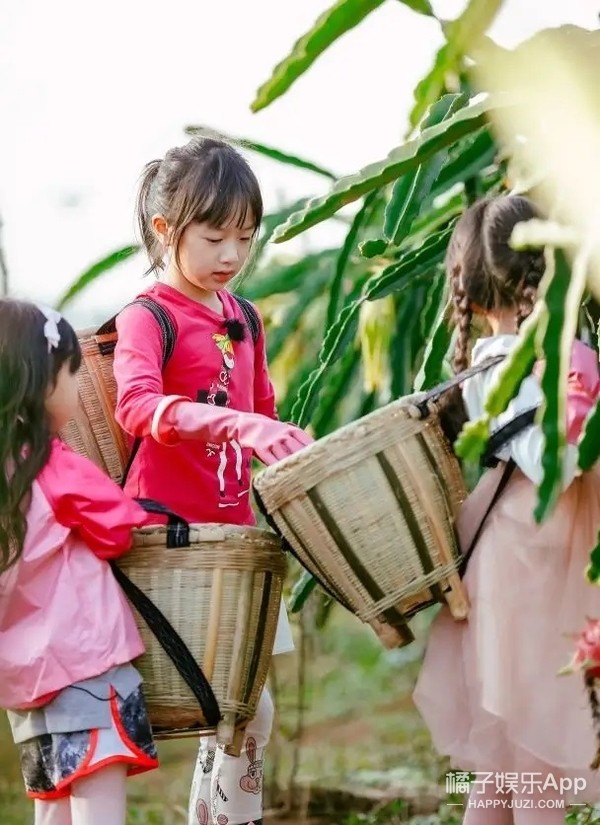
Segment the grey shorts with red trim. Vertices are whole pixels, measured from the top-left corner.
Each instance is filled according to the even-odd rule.
[[[158,758],[142,690],[141,686],[123,700],[114,691],[110,701],[112,723],[110,727],[67,733],[44,734],[17,745],[27,795],[31,798],[51,800],[69,796],[74,782],[108,765],[121,763],[127,766],[128,776],[158,768]]]

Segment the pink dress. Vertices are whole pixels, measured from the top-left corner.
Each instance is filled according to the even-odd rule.
[[[532,516],[537,496],[534,481],[539,474],[539,428],[533,426],[507,450],[518,465],[503,495],[488,518],[463,580],[472,606],[467,622],[454,622],[445,606],[435,618],[413,699],[430,730],[436,748],[462,770],[503,772],[529,770],[587,779],[585,801],[600,801],[600,775],[588,769],[598,747],[581,675],[556,675],[572,658],[574,640],[589,617],[600,617],[600,589],[587,583],[583,574],[600,529],[600,466],[571,480],[574,462],[567,455],[566,487],[551,517],[538,526]],[[574,396],[568,419],[569,438],[573,441],[600,388],[597,360],[576,346],[569,386]],[[463,505],[458,526],[462,548],[468,547],[492,496],[504,467],[488,471]],[[478,342],[473,361],[511,349],[512,335]],[[463,392],[471,417],[492,375],[466,383]],[[540,392],[533,377],[524,384],[509,416],[533,405]]]

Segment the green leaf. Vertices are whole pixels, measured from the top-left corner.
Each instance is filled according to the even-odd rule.
[[[316,437],[320,438],[332,431],[342,423],[337,420],[338,416],[339,406],[346,396],[358,370],[361,359],[361,354],[358,348],[352,347],[343,355],[339,362],[339,369],[332,370],[330,377],[321,394],[318,406],[312,418],[313,427]]]
[[[435,17],[434,12],[428,0],[399,0],[402,4],[407,6],[412,10],[423,15]]]
[[[462,109],[446,121],[423,131],[420,135],[393,150],[385,159],[369,165],[357,173],[339,180],[328,194],[316,199],[311,199],[304,209],[292,215],[275,233],[273,237],[274,242],[281,242],[289,239],[330,217],[347,204],[356,200],[374,189],[379,188],[404,175],[458,140],[479,129],[485,124],[490,102],[482,101]]]
[[[450,299],[446,304],[441,307],[434,325],[433,330],[426,347],[422,364],[414,382],[414,388],[416,392],[422,392],[433,388],[440,382],[443,364],[450,346],[452,335],[449,322],[452,312],[452,303]]]
[[[566,427],[565,400],[572,345],[576,332],[577,314],[585,286],[589,250],[585,248],[577,255],[572,271],[562,250],[547,250],[547,274],[543,280],[544,300],[548,310],[542,322],[542,345],[545,357],[541,379],[541,386],[546,398],[540,423],[544,434],[545,446],[542,458],[543,477],[538,492],[538,501],[534,514],[537,521],[542,521],[552,509],[562,489],[562,465],[566,442]]]
[[[419,334],[421,341],[418,349],[415,349],[413,361],[416,365],[417,357],[426,344],[431,339],[438,317],[446,302],[447,282],[445,267],[441,263],[435,270],[429,283],[424,286],[419,308]]]
[[[484,128],[462,145],[459,152],[453,154],[441,170],[432,190],[432,195],[436,196],[467,179],[475,176],[492,164],[498,151],[490,132],[489,128]]]
[[[366,240],[359,245],[359,251],[362,257],[369,259],[382,255],[386,250],[388,246],[388,240],[381,238],[377,239],[370,239]]]
[[[320,355],[321,362],[325,365],[329,365],[339,358],[344,352],[347,346],[354,341],[358,327],[359,315],[360,307],[364,299],[360,298],[349,303],[342,311],[337,322],[327,330]]]
[[[418,168],[396,181],[385,213],[384,234],[393,244],[398,245],[409,230],[438,176],[448,157],[448,149],[438,153],[426,163],[421,164]],[[467,99],[461,95],[447,95],[432,105],[423,123],[422,131],[441,123],[465,105]]]
[[[579,454],[578,463],[582,471],[588,471],[597,463],[600,458],[600,402],[596,402],[595,406],[586,420],[585,426],[579,446]]]
[[[308,198],[303,198],[292,204],[284,207],[276,212],[264,216],[262,222],[260,238],[258,244],[263,245],[267,243],[278,226],[287,220],[289,216],[299,209],[304,208],[308,201]]]
[[[326,316],[326,329],[329,329],[338,315],[342,293],[344,275],[351,255],[356,245],[359,234],[364,224],[368,222],[373,210],[373,205],[378,193],[376,191],[371,193],[366,197],[360,210],[356,213],[337,260],[335,274],[331,285],[329,301]]]
[[[297,401],[292,408],[291,414],[291,418],[299,427],[304,428],[307,426],[311,419],[317,403],[322,381],[326,371],[326,365],[321,364],[312,371],[309,376],[299,389]]]
[[[591,584],[600,585],[600,532],[598,535],[598,542],[594,549],[591,552],[589,565],[586,570],[586,577]]]
[[[311,161],[283,151],[279,149],[247,138],[233,137],[220,132],[217,133],[208,127],[202,126],[187,126],[184,131],[190,135],[201,135],[210,137],[215,136],[221,137],[244,148],[255,152],[278,162],[307,170],[336,181],[337,176],[331,171]]]
[[[306,313],[306,308],[322,293],[330,279],[330,272],[328,268],[318,273],[312,273],[312,277],[306,280],[302,288],[294,294],[295,302],[287,312],[281,325],[270,329],[267,341],[267,358],[269,362],[273,361],[277,356],[290,337],[298,328],[303,317]]]
[[[353,418],[360,418],[364,417],[370,413],[376,408],[377,398],[377,393],[374,391],[367,393],[363,392],[360,398],[360,402],[356,414]]]
[[[410,234],[403,241],[398,250],[394,253],[394,257],[399,258],[408,248],[412,248],[419,243],[424,243],[431,234],[447,226],[454,219],[460,216],[465,208],[465,202],[463,194],[459,193],[450,198],[440,207],[426,209],[414,222]]]
[[[278,409],[281,420],[286,421],[290,421],[294,420],[292,412],[294,406],[299,396],[301,387],[307,382],[312,371],[312,362],[301,361],[292,375],[288,383],[285,395],[281,400],[278,400]]]
[[[419,304],[422,297],[422,290],[415,288],[396,297],[396,328],[390,349],[391,371],[391,387],[393,398],[409,394],[410,389],[413,359],[413,338],[420,319],[419,310]]]
[[[415,250],[410,250],[403,254],[399,261],[385,268],[381,274],[370,279],[365,290],[365,297],[369,300],[376,300],[411,285],[418,278],[429,273],[437,264],[443,260],[452,231],[452,226],[430,236],[421,247]]]
[[[433,66],[427,74],[418,84],[415,90],[415,103],[408,120],[413,128],[418,124],[429,105],[439,98],[446,88],[448,75],[458,75],[465,54],[472,45],[478,41],[492,23],[504,0],[469,0],[465,10],[456,20],[444,25],[444,32],[446,36],[446,43],[440,48],[435,57]]]
[[[402,212],[405,208],[406,204],[410,202],[411,196],[411,192],[414,186],[415,178],[419,171],[423,167],[419,166],[417,169],[402,176],[396,180],[393,186],[389,201],[386,207],[384,223],[384,234],[389,243],[393,241],[397,246],[403,238],[394,239],[400,234],[397,231],[397,225],[402,216]]]
[[[339,0],[320,16],[311,29],[296,42],[290,54],[276,66],[270,79],[258,89],[255,99],[251,105],[252,111],[256,112],[264,108],[286,92],[295,81],[310,68],[317,58],[333,43],[344,34],[356,26],[369,14],[380,6],[384,0]]]
[[[477,462],[481,456],[482,450],[482,445],[485,446],[490,436],[490,422],[488,418],[482,418],[466,424],[454,445],[454,449],[457,455],[467,461]]]
[[[315,275],[319,278],[319,273],[326,271],[330,277],[338,253],[338,249],[328,249],[307,255],[287,265],[278,265],[272,271],[268,270],[260,277],[256,276],[241,283],[238,292],[250,300],[255,301],[266,298],[272,295],[289,293],[302,288],[306,281]]]
[[[106,272],[122,263],[129,258],[138,253],[141,248],[137,245],[130,245],[117,250],[111,253],[107,256],[94,264],[87,270],[73,283],[67,289],[59,299],[56,305],[57,309],[62,311],[66,305],[79,295],[91,284]]]
[[[521,325],[518,342],[509,354],[498,372],[498,378],[490,389],[485,400],[484,408],[487,414],[493,418],[498,416],[505,411],[509,403],[517,394],[524,378],[531,374],[536,358],[536,338],[541,320],[545,312],[544,304],[538,303],[532,313]]]
[[[305,427],[311,419],[317,405],[322,384],[330,366],[343,355],[347,347],[353,343],[357,333],[360,307],[365,298],[358,296],[363,288],[366,278],[362,277],[356,284],[352,292],[347,296],[344,308],[335,322],[327,331],[319,355],[320,364],[312,371],[309,377],[299,390],[298,399],[292,410],[292,420],[301,427]]]
[[[451,63],[451,50],[449,44],[445,42],[436,54],[432,68],[419,82],[415,88],[414,93],[415,102],[409,116],[409,123],[412,130],[416,127],[427,109],[443,92],[447,72]]]
[[[309,597],[316,587],[317,583],[310,573],[303,571],[293,586],[290,599],[290,609],[291,613],[297,613],[302,609]]]

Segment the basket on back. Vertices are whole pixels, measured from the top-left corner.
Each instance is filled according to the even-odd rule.
[[[93,461],[114,480],[118,482],[122,479],[130,451],[128,440],[114,418],[117,390],[113,372],[113,355],[117,337],[113,318],[105,327],[97,331],[92,329],[77,332],[82,354],[82,363],[77,375],[78,389],[78,407],[76,415],[61,431],[60,436],[74,451],[87,457]]]
[[[375,629],[385,647],[403,646],[414,639],[407,623],[411,616],[432,603],[446,601],[455,619],[465,619],[469,607],[458,571],[460,556],[455,529],[455,517],[467,493],[458,462],[440,428],[434,411],[417,418],[407,400],[399,400],[329,435],[294,456],[264,470],[254,483],[260,502],[303,566],[342,604]]]
[[[161,611],[201,668],[217,700],[222,719],[217,728],[218,739],[225,745],[233,741],[235,727],[253,717],[269,668],[278,620],[286,563],[280,539],[271,532],[252,527],[213,524],[189,525],[189,546],[166,549],[167,526],[148,527],[134,531],[134,549],[118,561],[118,567]],[[182,734],[194,730],[203,732],[214,731],[215,725],[207,721],[198,701],[145,621],[134,607],[134,614],[147,651],[135,662],[144,679],[144,692],[154,732],[159,736]]]

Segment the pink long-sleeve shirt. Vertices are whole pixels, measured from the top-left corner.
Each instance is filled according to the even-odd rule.
[[[148,523],[147,514],[90,461],[54,440],[48,461],[32,485],[31,500],[27,514],[27,531],[22,554],[14,565],[0,575],[0,708],[19,708],[34,706],[50,699],[58,691],[79,681],[101,675],[113,667],[130,662],[143,653],[144,649],[131,609],[107,562],[125,553],[132,544],[132,529]]]
[[[251,482],[251,450],[241,448],[237,442],[215,443],[185,441],[172,447],[160,444],[150,436],[152,420],[159,403],[167,396],[182,396],[194,401],[231,407],[242,412],[256,412],[276,419],[274,392],[267,370],[263,325],[255,345],[247,328],[243,341],[230,340],[225,325],[226,319],[236,319],[245,326],[244,316],[235,299],[225,289],[219,292],[224,316],[163,283],[157,283],[144,293],[168,310],[175,326],[177,337],[172,357],[162,371],[162,338],[159,326],[145,306],[133,304],[122,311],[117,320],[118,341],[114,358],[114,372],[118,389],[116,418],[125,431],[142,442],[128,477],[125,491],[132,496],[157,500],[189,521],[255,524],[249,497]]]

